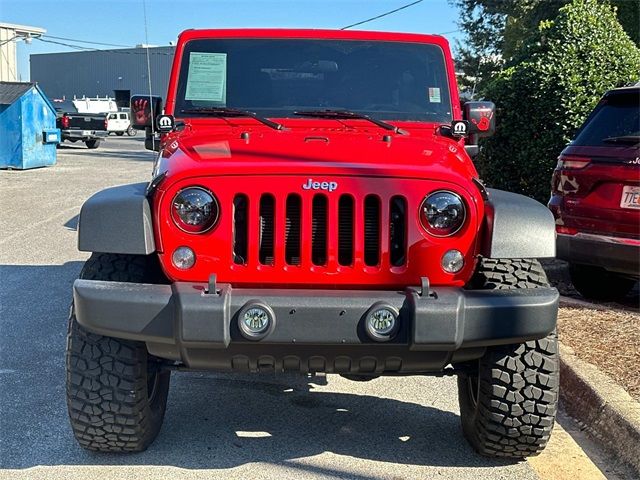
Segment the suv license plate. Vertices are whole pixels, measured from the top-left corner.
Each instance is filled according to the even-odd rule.
[[[90,131],[84,130],[83,132],[82,130],[82,135],[85,136],[89,136],[93,133]]]
[[[640,187],[636,186],[624,186],[620,203],[620,208],[635,209],[640,209]]]

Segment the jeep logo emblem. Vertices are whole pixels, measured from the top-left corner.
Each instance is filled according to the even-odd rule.
[[[321,182],[315,181],[311,178],[309,178],[306,183],[302,185],[302,188],[306,190],[323,190],[331,192],[338,188],[338,182],[329,182],[325,181]]]

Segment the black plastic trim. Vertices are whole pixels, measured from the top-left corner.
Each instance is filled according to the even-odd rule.
[[[420,366],[420,357],[410,352],[441,352],[433,357],[449,363],[452,353],[462,349],[480,349],[493,345],[516,343],[545,337],[555,328],[559,294],[552,288],[488,291],[471,291],[450,287],[432,287],[432,296],[421,296],[418,288],[410,288],[405,291],[350,291],[274,289],[233,289],[229,284],[217,284],[218,294],[206,294],[207,283],[175,283],[169,286],[86,280],[75,280],[74,299],[78,322],[86,329],[103,335],[146,342],[153,354],[202,368],[220,368],[236,356],[247,356],[248,365],[253,363],[253,354],[269,355],[278,366],[290,355],[304,354],[307,362],[302,370],[314,369],[313,353],[322,351],[326,362],[334,363],[338,357],[359,358],[364,352],[383,370],[404,371],[403,358],[411,358],[411,370],[432,369],[433,364]],[[268,306],[279,321],[259,340],[248,340],[238,331],[237,314],[250,302]],[[383,304],[398,311],[398,330],[388,342],[380,343],[370,338],[363,328],[366,315],[375,304]]]
[[[78,247],[79,251],[93,252],[147,255],[155,251],[155,245],[153,233],[151,209],[146,194],[147,183],[136,183],[108,188],[95,194],[86,201],[81,208],[78,225]]]
[[[551,212],[542,204],[528,197],[514,193],[493,189],[487,189],[489,200],[485,202],[485,219],[482,252],[483,256],[489,258],[554,258],[556,253],[555,221]]]

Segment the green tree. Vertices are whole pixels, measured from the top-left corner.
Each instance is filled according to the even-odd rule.
[[[554,19],[561,8],[571,0],[448,0],[454,5],[458,7],[460,14],[459,26],[466,35],[463,41],[456,43],[456,55],[458,67],[465,75],[460,79],[461,86],[470,94],[480,97],[484,95],[486,86],[493,76],[503,69],[520,61],[519,52],[537,35],[540,22]],[[618,21],[636,45],[640,47],[640,0],[598,0],[602,3],[609,3],[616,7]]]
[[[486,93],[498,106],[498,121],[496,134],[485,141],[483,150],[477,162],[481,175],[490,186],[523,193],[543,201],[547,200],[549,193],[549,180],[558,155],[606,90],[638,80],[640,73],[640,51],[622,29],[611,6],[594,0],[575,0],[560,9],[556,19],[541,22],[537,31],[516,55],[522,60],[503,71],[486,86]]]

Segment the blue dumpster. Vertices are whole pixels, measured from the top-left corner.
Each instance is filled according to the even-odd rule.
[[[56,127],[56,114],[54,108],[37,84],[26,82],[0,82],[0,168],[26,169],[56,164],[56,147],[60,140],[60,131]]]

